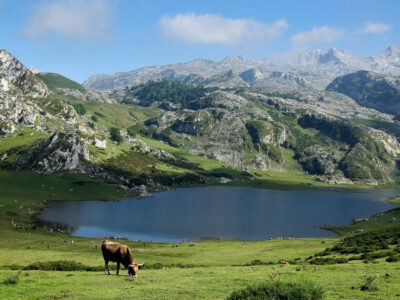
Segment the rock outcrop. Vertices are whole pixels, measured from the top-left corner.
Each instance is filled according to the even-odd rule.
[[[38,141],[27,150],[21,149],[16,158],[12,163],[13,168],[19,170],[28,169],[43,174],[50,174],[58,172],[74,172],[85,173],[87,165],[89,162],[89,152],[84,140],[77,135],[61,133],[57,133],[49,138],[40,140]]]

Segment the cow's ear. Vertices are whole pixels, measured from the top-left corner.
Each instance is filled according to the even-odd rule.
[[[138,268],[141,269],[144,265],[146,263],[141,263],[143,264],[138,264]]]

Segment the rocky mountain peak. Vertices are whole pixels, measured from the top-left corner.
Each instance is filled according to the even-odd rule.
[[[262,80],[264,77],[262,73],[257,69],[253,68],[251,68],[241,73],[240,76],[244,81],[252,83],[258,80]]]
[[[387,61],[387,63],[394,65],[400,66],[400,47],[395,45],[392,45],[377,55],[379,56]]]
[[[8,80],[12,81],[19,77],[21,77],[27,70],[21,63],[8,52],[5,50],[0,50],[0,74],[1,74],[7,78]]]
[[[217,63],[217,68],[218,68],[222,71],[228,71],[231,69],[233,69],[240,72],[245,70],[252,66],[256,66],[260,64],[259,62],[246,59],[243,55],[239,56],[229,56],[225,58],[221,61]]]
[[[367,57],[364,61],[368,65],[370,70],[381,73],[393,75],[400,75],[400,46],[392,45],[381,52],[375,55]]]
[[[2,81],[0,87],[1,91],[5,92],[11,89],[17,89],[21,91],[26,95],[34,98],[38,98],[47,96],[50,92],[42,81],[35,77],[35,75],[13,56],[5,50],[0,50],[0,77],[2,77]]]
[[[386,50],[383,51],[386,52],[390,55],[400,55],[400,46],[394,45],[389,46]]]
[[[294,64],[297,67],[316,67],[321,65],[330,63],[333,64],[340,64],[348,66],[358,65],[360,62],[360,60],[348,51],[344,50],[339,50],[335,48],[332,48],[327,50],[314,49],[301,54],[295,59]]]

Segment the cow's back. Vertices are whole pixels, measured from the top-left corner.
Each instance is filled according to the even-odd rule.
[[[121,246],[121,244],[108,241],[109,240],[104,240],[106,241],[103,241],[101,249],[102,249],[103,256],[104,260],[109,261],[115,261],[113,262],[120,260],[119,250]]]

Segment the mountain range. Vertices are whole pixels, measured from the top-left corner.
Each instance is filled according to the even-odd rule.
[[[377,54],[361,60],[346,50],[339,50],[334,48],[326,50],[312,50],[275,62],[266,59],[262,61],[249,60],[241,56],[230,56],[218,62],[204,59],[198,59],[183,63],[145,67],[128,72],[122,72],[110,75],[93,75],[82,84],[86,87],[99,90],[109,90],[143,83],[149,80],[176,80],[186,82],[202,84],[208,86],[228,87],[237,86],[282,89],[291,90],[308,88],[323,89],[336,77],[360,70],[366,70],[387,75],[400,75],[400,46],[391,46]]]
[[[75,172],[106,179],[128,189],[136,189],[142,193],[144,185],[153,190],[176,184],[194,184],[254,180],[270,171],[312,175],[315,180],[332,183],[396,183],[400,181],[400,124],[397,119],[399,80],[396,74],[398,48],[393,46],[374,57],[359,60],[347,52],[334,49],[309,51],[293,61],[278,65],[267,61],[260,62],[247,60],[242,57],[229,57],[220,62],[201,60],[166,66],[155,66],[109,76],[102,76],[105,86],[97,75],[82,85],[59,74],[40,72],[35,74],[4,49],[0,51],[0,168],[15,170],[29,170],[45,174],[65,172]],[[358,71],[363,66],[373,64],[382,72]]]

